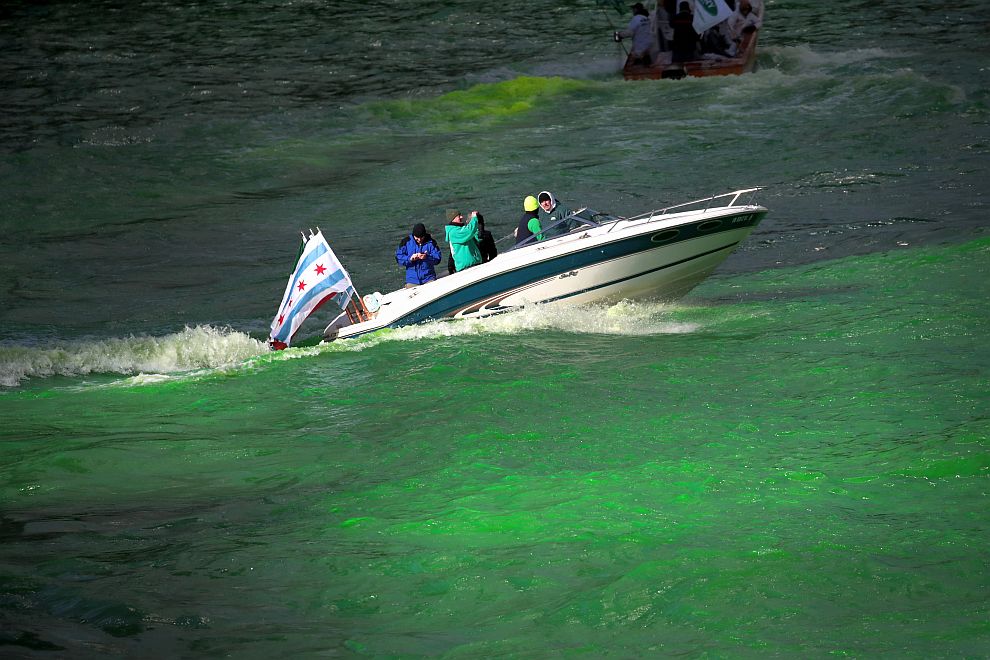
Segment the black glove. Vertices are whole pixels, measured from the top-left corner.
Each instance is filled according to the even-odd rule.
[[[613,38],[615,42],[621,42],[622,39],[621,35],[617,32],[613,32]]]

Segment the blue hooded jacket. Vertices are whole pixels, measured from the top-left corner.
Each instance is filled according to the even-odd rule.
[[[438,279],[434,266],[442,260],[441,250],[430,234],[426,233],[424,244],[419,245],[412,234],[400,242],[396,250],[395,256],[398,264],[406,268],[406,283],[419,285]],[[410,256],[420,252],[425,254],[427,258],[410,262]]]

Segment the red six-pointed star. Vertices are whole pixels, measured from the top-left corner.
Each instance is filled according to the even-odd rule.
[[[304,281],[300,280],[298,284],[298,289],[301,291],[305,289],[306,285],[306,284]]]
[[[325,272],[326,268],[326,267],[321,264],[317,264],[315,268],[317,275],[321,275]]]

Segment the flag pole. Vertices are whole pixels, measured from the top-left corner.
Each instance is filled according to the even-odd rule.
[[[359,296],[355,288],[354,294],[354,298],[358,301],[355,304],[355,309],[360,309],[361,313],[359,317],[363,316],[362,320],[365,321],[370,320],[372,317],[365,304],[363,299],[360,295]]]

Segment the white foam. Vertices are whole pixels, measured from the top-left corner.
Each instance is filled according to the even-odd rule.
[[[794,60],[800,63],[803,68],[820,68],[851,65],[881,59],[891,59],[905,57],[904,53],[886,50],[876,47],[835,51],[827,51],[815,50],[806,45],[778,47],[766,50],[775,57]]]
[[[673,305],[653,302],[639,302],[623,301],[613,305],[596,305],[576,306],[564,304],[550,304],[530,305],[518,310],[482,319],[462,319],[429,322],[374,334],[354,340],[344,340],[332,343],[334,350],[363,350],[384,341],[406,341],[432,338],[490,334],[513,334],[538,330],[555,330],[574,333],[631,336],[690,333],[698,329],[700,324],[667,320],[671,310],[676,309]]]
[[[199,326],[161,337],[139,336],[98,340],[63,342],[46,346],[30,347],[20,345],[0,344],[0,386],[14,387],[27,378],[41,378],[55,376],[79,376],[102,373],[134,375],[128,382],[140,384],[168,378],[170,374],[206,369],[217,369],[241,363],[247,358],[268,352],[266,344],[240,332],[208,326]]]
[[[807,45],[769,47],[760,49],[760,63],[756,71],[758,75],[765,76],[771,72],[777,72],[787,76],[798,75],[825,76],[834,77],[838,69],[860,65],[865,66],[876,61],[904,58],[904,54],[879,48],[870,48],[832,51],[815,49]]]

